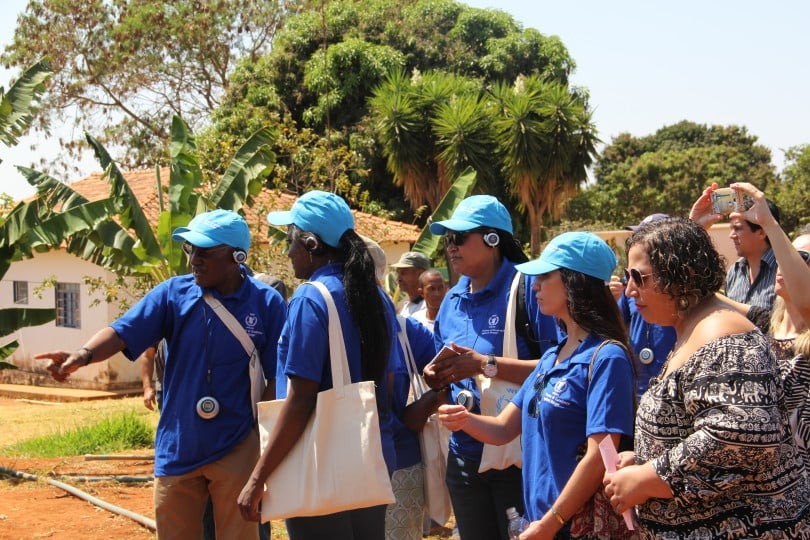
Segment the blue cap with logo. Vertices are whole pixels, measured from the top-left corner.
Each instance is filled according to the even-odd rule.
[[[267,214],[267,219],[270,224],[277,226],[283,226],[293,224],[302,230],[316,235],[327,244],[333,247],[338,247],[342,236],[348,230],[354,228],[354,219],[350,209],[344,199],[335,194],[318,190],[314,190],[306,193],[297,199],[289,211],[274,211]]]
[[[513,230],[511,217],[505,206],[496,198],[490,195],[475,195],[466,198],[460,202],[450,219],[432,223],[429,228],[430,232],[437,235],[443,234],[449,230],[461,232],[483,227],[489,227],[502,230],[512,234]]]
[[[172,234],[173,241],[184,241],[201,248],[209,248],[222,245],[226,245],[246,251],[250,248],[251,236],[247,223],[244,218],[236,212],[219,209],[196,215],[185,227],[177,227]]]
[[[596,235],[588,232],[566,232],[553,238],[543,250],[539,258],[516,266],[517,270],[528,275],[538,275],[548,273],[561,268],[566,268],[608,282],[617,264],[616,255],[606,242]]]

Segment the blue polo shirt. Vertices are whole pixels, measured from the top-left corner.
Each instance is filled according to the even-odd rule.
[[[286,315],[286,306],[282,297],[270,286],[252,279],[244,279],[239,289],[230,295],[222,296],[216,290],[200,288],[191,274],[171,278],[158,285],[111,326],[126,345],[124,353],[130,360],[136,359],[148,347],[165,337],[167,350],[163,384],[163,405],[157,429],[155,445],[155,476],[181,475],[221,458],[246,437],[255,426],[250,400],[249,357],[240,343],[203,299],[203,294],[210,291],[245,329],[259,351],[265,377],[272,380],[276,371],[276,344]],[[220,403],[220,412],[214,419],[201,419],[196,412],[196,403],[204,396],[213,396]]]
[[[463,275],[454,287],[449,290],[439,309],[434,326],[436,350],[452,342],[472,349],[483,354],[502,355],[507,305],[511,284],[516,272],[513,262],[503,258],[501,266],[486,287],[474,293],[469,292],[470,278]],[[553,318],[540,314],[531,286],[534,276],[525,276],[527,305],[532,328],[543,333],[537,337],[542,351],[557,340],[557,330]],[[462,431],[450,433],[450,451],[469,460],[480,460],[483,447],[481,443]],[[479,413],[480,395],[474,379],[468,378],[451,385],[451,398],[454,403],[460,391],[466,388],[475,394],[474,412]],[[524,337],[518,335],[517,340],[519,358],[524,359],[532,358]]]
[[[286,377],[296,376],[319,383],[319,392],[333,388],[328,333],[328,319],[326,303],[322,295],[314,286],[303,284],[296,289],[289,303],[287,320],[283,327],[278,345],[278,357]],[[342,263],[332,263],[317,269],[309,280],[322,282],[332,295],[340,319],[352,383],[361,381],[361,360],[360,335],[348,309],[342,281]],[[377,382],[377,403],[379,412],[383,451],[390,473],[393,469],[396,460],[388,408],[388,393],[385,381],[391,364],[392,347],[386,360],[386,369],[382,379]],[[392,345],[396,339],[397,324],[393,308],[386,307],[385,311]],[[385,298],[385,292],[378,288],[379,294]]]
[[[629,343],[636,356],[637,384],[637,394],[639,398],[647,389],[651,378],[659,374],[668,354],[672,349],[677,338],[674,328],[647,323],[636,308],[635,299],[628,297],[623,293],[618,301],[619,308],[629,329]],[[653,351],[653,358],[651,363],[647,364],[641,361],[640,356],[641,350],[648,348]]]
[[[407,427],[402,421],[410,391],[411,382],[404,354],[398,340],[395,349],[395,363],[392,369],[393,374],[392,389],[392,425],[396,455],[396,470],[413,466],[421,461],[421,454],[419,444],[418,434]],[[409,316],[406,320],[406,333],[413,355],[419,374],[436,354],[432,331],[413,318]]]
[[[577,465],[577,457],[583,455],[587,437],[599,433],[619,433],[632,437],[634,422],[633,370],[631,362],[622,348],[614,344],[608,344],[602,348],[594,362],[589,383],[588,372],[594,351],[603,340],[592,333],[579,346],[569,359],[555,365],[559,346],[547,351],[512,401],[522,410],[523,479],[524,501],[527,520],[539,520],[556,500]],[[531,416],[532,409],[537,410],[538,417]]]

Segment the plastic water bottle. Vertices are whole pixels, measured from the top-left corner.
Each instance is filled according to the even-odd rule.
[[[527,520],[517,512],[516,508],[510,506],[506,511],[508,522],[508,538],[511,540],[517,540],[521,532],[522,532],[527,528],[529,524]]]

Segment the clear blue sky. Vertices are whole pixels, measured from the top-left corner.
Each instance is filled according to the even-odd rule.
[[[578,65],[572,83],[590,89],[595,122],[605,143],[624,131],[640,137],[684,119],[704,124],[743,125],[771,150],[776,168],[783,167],[783,149],[810,142],[810,34],[806,29],[810,16],[810,2],[796,0],[767,2],[716,0],[683,0],[679,2],[606,0],[555,1],[537,0],[465,0],[470,6],[505,10],[525,27],[533,27],[545,34],[559,36]],[[11,165],[29,164],[39,157],[28,150],[29,139],[14,149],[0,148],[0,189],[18,198],[33,192]],[[12,39],[15,17],[0,18],[0,44],[5,45]],[[25,0],[5,0],[4,12],[17,14],[25,7]],[[54,142],[44,142],[38,152],[53,160],[58,150]],[[13,74],[0,70],[0,85],[6,87]],[[91,172],[93,160],[89,160],[85,173]]]

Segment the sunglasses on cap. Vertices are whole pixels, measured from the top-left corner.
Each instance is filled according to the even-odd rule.
[[[637,269],[631,268],[625,269],[624,275],[625,283],[632,281],[636,287],[643,287],[645,278],[649,277],[653,275],[652,273],[646,274],[641,274]]]

